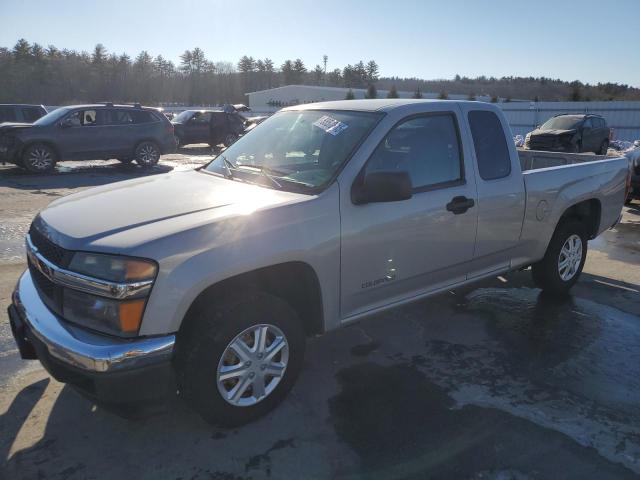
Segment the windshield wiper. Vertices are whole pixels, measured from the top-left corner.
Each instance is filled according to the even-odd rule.
[[[253,169],[260,171],[261,175],[270,180],[275,187],[282,190],[282,185],[272,174],[273,170],[268,167],[264,166],[248,165],[238,165],[237,169],[238,168]]]
[[[227,178],[232,178],[234,177],[233,172],[234,168],[235,170],[236,168],[232,162],[227,159],[224,155],[220,155],[223,161],[223,164],[227,173]]]

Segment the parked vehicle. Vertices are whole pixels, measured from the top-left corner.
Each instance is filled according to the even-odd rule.
[[[640,199],[640,144],[638,147],[625,153],[625,155],[629,160],[631,165],[631,169],[630,187],[626,203],[631,203],[635,199]]]
[[[41,105],[15,104],[0,104],[0,123],[9,122],[32,123],[47,114],[47,110]]]
[[[149,167],[157,163],[161,154],[168,153],[175,149],[173,127],[163,114],[155,109],[146,107],[106,103],[65,107],[59,108],[42,117],[32,124],[20,123],[6,123],[0,125],[0,161],[14,163],[32,172],[42,173],[51,171],[59,160],[84,160],[116,158],[125,164],[135,160],[140,166]]]
[[[175,131],[176,143],[179,147],[197,143],[207,143],[213,147],[220,144],[227,146],[231,145],[239,136],[243,134],[247,123],[244,117],[234,111],[227,112],[220,110],[187,110],[176,116],[172,121]]]
[[[578,153],[583,152],[592,152],[602,155],[606,155],[611,137],[611,133],[604,118],[598,115],[590,114],[561,114],[553,117],[538,128],[528,134],[525,139],[525,148],[536,150],[542,150],[572,152]]]
[[[384,99],[329,102],[290,107],[272,116],[201,169],[115,183],[58,199],[36,217],[27,236],[28,269],[19,280],[10,309],[11,326],[23,358],[39,358],[53,376],[104,402],[148,401],[168,391],[175,374],[180,395],[209,421],[234,426],[264,415],[284,398],[302,368],[306,337],[330,331],[384,310],[512,270],[532,266],[533,279],[544,291],[564,295],[579,278],[587,253],[587,241],[619,222],[629,170],[627,158],[592,160],[593,156],[577,155],[579,163],[535,170],[535,164],[523,158],[524,172],[505,116],[495,105],[479,102]]]

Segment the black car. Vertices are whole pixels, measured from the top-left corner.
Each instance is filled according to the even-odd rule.
[[[234,111],[212,110],[186,110],[173,118],[172,123],[174,126],[177,146],[182,146],[199,143],[207,143],[213,147],[220,144],[228,146],[236,140],[244,131],[247,125],[246,119],[241,115]]]
[[[593,152],[602,155],[606,155],[609,146],[610,132],[603,117],[591,114],[562,114],[553,117],[535,130],[526,135],[525,148],[534,150],[561,151],[578,153],[585,152]]]
[[[0,104],[0,123],[7,122],[11,122],[32,123],[47,114],[47,110],[41,105],[15,104]]]
[[[173,126],[159,110],[138,105],[115,105],[107,103],[101,104],[61,107],[39,119],[34,124],[22,123],[8,123],[0,124],[0,161],[13,163],[33,172],[46,172],[53,169],[57,161],[68,160],[117,159],[124,163],[129,163],[135,160],[141,166],[148,167],[156,164],[161,154],[172,152],[175,148]]]

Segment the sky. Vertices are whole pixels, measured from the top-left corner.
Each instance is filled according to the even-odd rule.
[[[109,52],[135,54],[145,49],[153,56],[160,54],[178,64],[181,53],[196,46],[202,48],[209,60],[236,62],[243,55],[272,59],[277,66],[287,59],[301,58],[310,70],[328,54],[328,70],[371,59],[379,63],[381,75],[430,79],[463,76],[542,76],[593,83],[614,82],[640,87],[640,0],[394,0],[170,0],[0,0],[0,46],[12,47],[19,38],[61,48],[91,51],[97,42],[104,44]]]

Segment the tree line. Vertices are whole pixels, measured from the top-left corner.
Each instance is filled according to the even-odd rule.
[[[103,101],[126,102],[141,102],[147,104],[198,104],[205,105],[247,102],[244,93],[292,84],[322,85],[335,87],[366,88],[368,97],[375,97],[377,89],[393,90],[393,96],[398,90],[413,91],[416,98],[421,98],[421,92],[440,92],[440,98],[446,98],[448,93],[467,94],[470,98],[476,95],[490,95],[494,97],[540,100],[640,100],[640,89],[614,83],[592,85],[546,78],[494,77],[467,78],[458,76],[450,80],[426,80],[415,78],[380,77],[378,65],[375,60],[358,61],[340,68],[327,70],[327,55],[311,69],[300,59],[288,59],[278,66],[270,58],[258,59],[245,55],[236,63],[209,60],[201,48],[184,51],[177,65],[160,55],[154,56],[144,50],[134,57],[124,53],[109,52],[103,44],[97,44],[91,52],[61,49],[53,45],[45,46],[21,39],[12,47],[0,47],[0,103],[30,103],[57,105]]]

